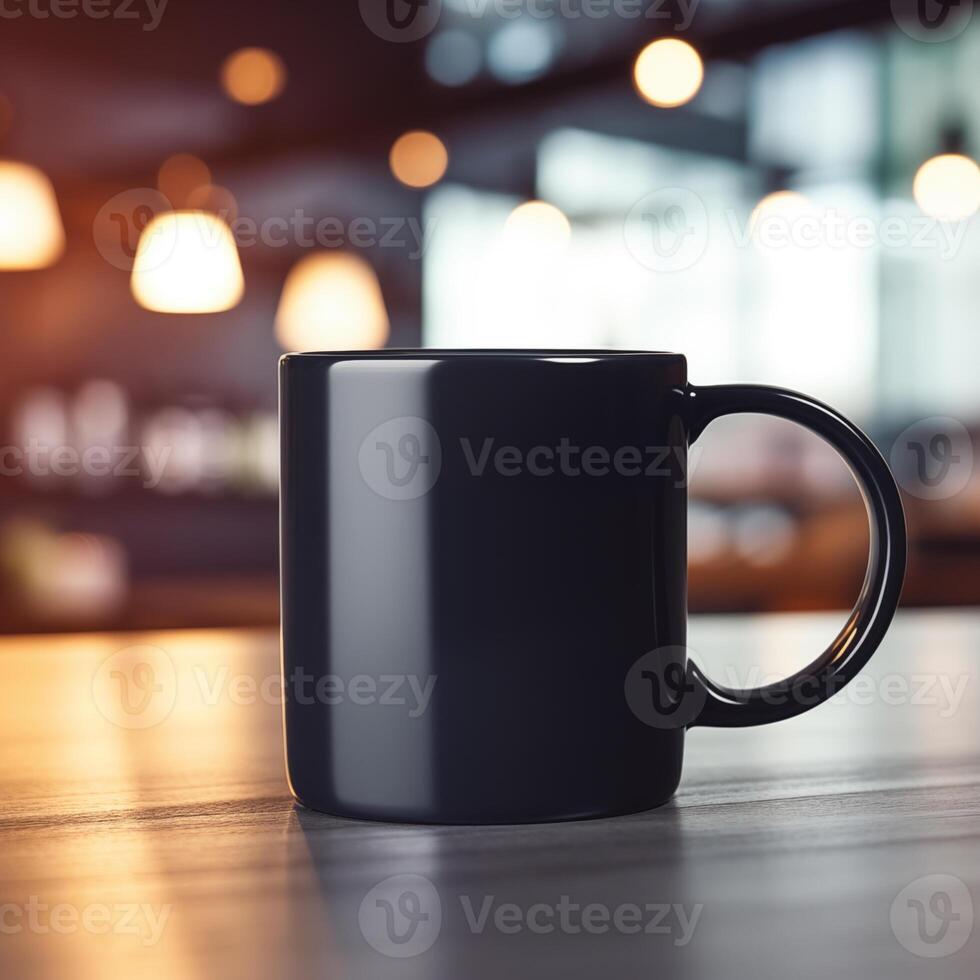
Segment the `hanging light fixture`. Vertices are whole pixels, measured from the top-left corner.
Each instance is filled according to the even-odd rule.
[[[940,152],[923,163],[916,172],[913,183],[913,195],[917,204],[925,214],[942,221],[959,221],[971,217],[980,207],[980,168],[974,160],[965,153],[966,135],[961,124],[945,125],[939,143]]]
[[[284,285],[276,317],[276,333],[280,344],[286,351],[378,349],[384,346],[389,334],[389,321],[378,279],[370,263],[355,254],[321,252],[303,258],[291,270]]]
[[[661,38],[646,45],[636,57],[633,69],[633,80],[637,91],[646,102],[661,108],[674,108],[685,104],[695,97],[702,84],[704,75],[703,62],[697,50],[687,42],[676,38]]]
[[[131,279],[132,293],[141,306],[152,311],[187,314],[220,312],[237,306],[244,292],[244,279],[235,241],[227,223],[213,213],[199,210],[165,212],[152,219],[143,231],[138,244]]]
[[[558,256],[564,251],[571,237],[571,225],[564,213],[552,204],[539,200],[531,200],[518,205],[510,214],[504,224],[501,239],[502,244],[521,261],[527,262],[535,258],[545,259]]]
[[[939,220],[958,221],[969,217],[980,208],[980,168],[974,160],[962,154],[940,154],[924,162],[915,175],[913,186],[913,196],[924,213]]]
[[[54,191],[50,181],[38,168],[22,162],[3,160],[0,164],[0,269],[19,270],[44,268],[54,263],[61,256],[65,246],[65,234]]]
[[[757,202],[750,216],[749,223],[749,230],[755,241],[764,233],[763,228],[767,222],[778,222],[789,223],[817,213],[816,207],[807,196],[797,191],[783,189],[768,193]]]

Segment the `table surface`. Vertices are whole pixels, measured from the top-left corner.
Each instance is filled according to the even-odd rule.
[[[516,967],[522,976],[752,978],[769,975],[968,978],[980,977],[980,928],[973,929],[973,902],[980,902],[980,612],[902,613],[863,676],[829,703],[795,720],[757,729],[691,731],[681,787],[671,804],[643,815],[573,823],[490,828],[389,825],[338,819],[301,810],[290,799],[284,775],[275,634],[219,630],[0,639],[0,972],[13,980],[49,977],[351,977],[498,978]],[[722,680],[789,672],[832,637],[844,614],[693,619],[689,639],[703,666]]]

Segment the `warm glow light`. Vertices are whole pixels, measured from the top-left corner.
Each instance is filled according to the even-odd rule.
[[[168,158],[161,166],[158,172],[157,185],[159,190],[169,201],[172,207],[179,209],[187,207],[193,193],[203,187],[209,186],[211,182],[211,172],[203,161],[192,155],[180,152]]]
[[[637,55],[633,71],[634,83],[638,92],[647,102],[660,107],[676,107],[689,102],[697,93],[703,81],[703,63],[697,51],[689,43],[673,38],[664,38],[650,43]]]
[[[806,241],[818,246],[821,240],[820,210],[810,198],[800,192],[789,190],[780,190],[769,193],[760,199],[751,213],[748,226],[749,239],[758,251],[774,259],[778,256],[783,261],[791,263],[798,260],[799,247],[805,247]]]
[[[144,229],[138,244],[131,281],[132,292],[141,306],[154,311],[186,314],[219,312],[234,307],[243,296],[244,282],[236,245],[229,226],[214,214],[202,211],[177,211],[157,215]]]
[[[187,209],[209,211],[220,216],[225,222],[232,223],[237,219],[239,210],[237,201],[231,191],[224,187],[214,184],[198,186],[189,196],[187,203]]]
[[[15,270],[44,268],[55,262],[63,252],[65,244],[64,230],[53,188],[47,177],[35,167],[15,161],[0,161],[0,269]]]
[[[389,320],[378,280],[372,266],[355,254],[322,252],[304,258],[290,271],[284,286],[276,318],[276,335],[283,349],[290,351],[377,349],[384,346],[389,334]]]
[[[534,200],[523,203],[514,209],[505,222],[502,243],[508,251],[534,259],[546,258],[562,252],[570,239],[571,227],[566,215],[555,206],[540,200]]]
[[[806,196],[798,192],[786,190],[780,190],[766,195],[759,201],[753,210],[749,221],[750,231],[758,233],[762,224],[767,221],[777,220],[783,222],[790,221],[813,212],[813,204]]]
[[[276,98],[285,87],[286,71],[283,61],[275,52],[264,48],[250,47],[238,50],[227,57],[222,66],[221,76],[223,88],[228,96],[234,100],[247,105],[258,105]]]
[[[924,213],[939,220],[958,221],[969,217],[980,208],[980,168],[971,158],[958,154],[945,154],[931,158],[922,165],[914,178],[913,191],[916,202]]]
[[[408,186],[418,188],[431,186],[441,179],[445,172],[448,164],[448,154],[446,148],[440,139],[432,133],[424,131],[410,131],[398,138],[392,146],[389,159],[392,172],[397,179]]]

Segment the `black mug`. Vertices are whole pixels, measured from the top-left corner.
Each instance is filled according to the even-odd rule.
[[[589,351],[423,350],[287,354],[280,362],[282,627],[287,761],[291,789],[300,803],[332,814],[393,821],[448,823],[519,823],[628,814],[658,806],[672,797],[680,779],[685,727],[696,725],[736,727],[789,719],[832,695],[859,672],[882,639],[898,602],[905,568],[906,532],[900,497],[888,467],[869,439],[834,410],[800,393],[751,385],[699,387],[687,383],[685,357],[670,353]],[[871,530],[868,570],[856,605],[839,635],[807,668],[778,683],[755,689],[729,689],[710,680],[685,656],[687,449],[712,419],[735,412],[762,413],[796,421],[831,442],[852,469],[867,505]]]

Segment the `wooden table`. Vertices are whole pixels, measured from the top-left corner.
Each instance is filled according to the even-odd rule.
[[[973,930],[971,900],[980,903],[980,613],[903,613],[860,684],[805,717],[765,729],[691,732],[684,781],[674,802],[660,810],[632,817],[569,824],[482,828],[398,826],[335,819],[295,808],[285,784],[277,691],[277,637],[265,632],[194,631],[0,640],[0,793],[0,975],[7,978],[355,978],[648,977],[979,977],[980,927]],[[724,680],[726,665],[737,665],[739,679],[793,669],[836,631],[841,615],[694,619],[690,639],[704,666]],[[396,931],[382,932],[388,908]]]

